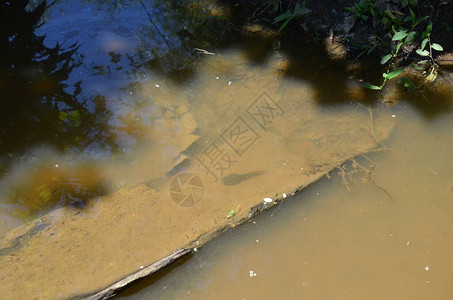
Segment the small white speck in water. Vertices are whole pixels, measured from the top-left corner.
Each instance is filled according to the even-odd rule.
[[[158,89],[160,86],[159,84],[155,84],[155,85]]]
[[[427,266],[423,269],[425,269],[425,271],[429,271],[430,270],[429,266]]]

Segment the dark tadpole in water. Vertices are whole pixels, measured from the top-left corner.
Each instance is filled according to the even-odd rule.
[[[226,176],[221,179],[221,182],[225,185],[235,185],[239,184],[244,181],[257,176],[263,175],[266,172],[264,171],[255,171],[253,172],[246,173],[240,174],[231,174]]]

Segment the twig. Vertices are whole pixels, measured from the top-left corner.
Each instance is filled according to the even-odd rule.
[[[368,169],[364,167],[360,164],[354,159],[352,158],[351,160],[353,163],[355,165],[362,169],[362,170],[366,172],[367,176],[367,179],[373,183],[376,187],[382,191],[391,199],[393,199],[391,195],[382,187],[375,182],[372,176],[372,172]]]
[[[369,178],[372,183],[379,189],[385,193],[390,199],[393,199],[391,195],[382,187],[375,182],[373,178],[369,177],[371,178]]]
[[[195,48],[193,49],[203,54],[210,55],[215,55],[215,53],[209,52],[207,50],[198,48]]]
[[[376,165],[378,164],[369,158],[364,154],[360,154],[360,156],[361,156],[367,160],[374,165],[378,166]]]
[[[375,142],[379,145],[384,148],[386,148],[378,139],[375,132],[374,121],[374,117],[372,108],[365,106],[360,103],[356,103],[360,106],[366,109],[369,113],[371,129],[371,133]]]
[[[156,24],[153,20],[150,13],[149,12],[144,4],[142,0],[139,1],[146,12],[151,23],[154,27],[160,36],[162,40],[166,43],[167,46],[170,51],[175,51],[175,49],[165,37]],[[178,56],[176,56],[176,58],[179,62],[180,64],[184,65],[184,61]]]

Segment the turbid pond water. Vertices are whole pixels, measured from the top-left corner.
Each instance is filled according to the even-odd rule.
[[[396,127],[387,144],[393,151],[368,156],[375,166],[374,181],[390,194],[391,198],[371,182],[357,182],[347,191],[339,175],[333,172],[331,179],[325,178],[281,205],[211,242],[185,263],[167,271],[164,276],[155,276],[124,293],[124,299],[382,299],[448,299],[452,296],[453,262],[451,255],[453,251],[453,162],[451,158],[453,146],[453,115],[449,112],[434,120],[427,120],[407,105],[400,105],[394,108]]]
[[[245,28],[230,41],[227,24],[217,23],[209,27],[196,23],[207,18],[223,20],[214,4],[203,9],[143,1],[106,3],[99,1],[59,1],[47,10],[23,10],[19,1],[10,24],[20,24],[25,17],[32,23],[9,36],[6,71],[0,82],[4,99],[10,101],[1,112],[0,250],[1,294],[10,299],[25,298],[45,299],[83,297],[100,291],[130,274],[145,269],[178,248],[197,249],[177,264],[132,288],[121,296],[135,299],[162,298],[268,299],[281,298],[391,298],[447,298],[451,293],[453,239],[451,235],[453,207],[452,76],[447,72],[440,75],[434,89],[427,89],[424,97],[407,93],[391,83],[381,97],[360,87],[361,75],[380,76],[378,72],[357,64],[345,65],[330,57],[323,44],[281,48],[275,33],[259,27]],[[28,48],[20,47],[24,36],[30,39]],[[229,228],[221,237],[204,244]],[[253,216],[269,207],[261,216]]]

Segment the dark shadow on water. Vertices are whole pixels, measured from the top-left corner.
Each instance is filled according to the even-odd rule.
[[[177,35],[187,50],[175,55],[187,63],[173,67],[174,63],[165,56],[157,57],[148,64],[153,70],[160,70],[171,79],[178,83],[185,83],[197,73],[193,68],[197,61],[197,56],[188,55],[193,47],[210,46],[206,49],[226,49],[236,45],[244,52],[251,65],[261,65],[267,62],[277,47],[289,59],[289,67],[284,74],[290,78],[308,81],[315,91],[315,97],[320,106],[334,106],[352,102],[359,102],[370,105],[380,101],[389,101],[384,99],[381,92],[367,89],[360,85],[366,81],[379,86],[383,81],[382,74],[386,71],[380,64],[380,57],[377,53],[374,57],[365,57],[351,64],[351,57],[339,58],[331,55],[336,51],[326,51],[326,47],[335,47],[335,43],[341,46],[341,41],[325,37],[319,38],[317,42],[313,42],[313,36],[305,33],[301,30],[292,30],[288,27],[282,34],[271,34],[265,30],[254,32],[247,32],[242,28],[250,24],[252,14],[256,10],[256,6],[243,1],[221,1],[219,7],[223,10],[222,18],[216,18],[209,9],[201,7],[207,3],[200,2],[195,5],[190,5],[191,1],[168,1],[165,6],[167,10],[172,10],[177,24],[170,31]],[[415,92],[410,92],[399,86],[389,102],[406,101],[412,105],[427,119],[432,119],[451,109],[452,98],[451,84],[440,88],[427,85]],[[412,78],[416,84],[422,85],[420,80]],[[157,20],[165,24],[165,20]],[[264,19],[259,24],[266,23]],[[273,28],[270,23],[267,28]],[[185,18],[190,21],[184,23]],[[184,28],[179,27],[183,23]],[[406,66],[410,64],[408,59]]]

